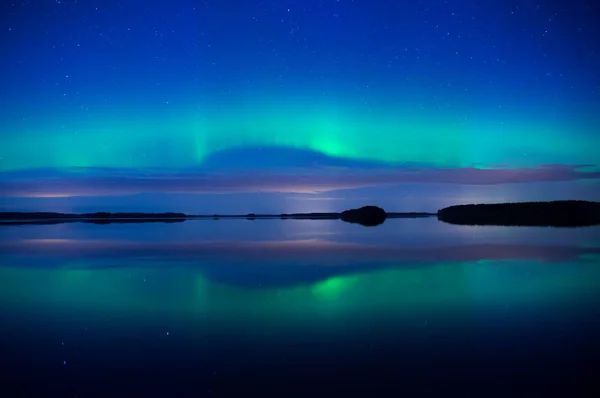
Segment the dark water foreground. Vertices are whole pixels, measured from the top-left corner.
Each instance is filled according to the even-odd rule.
[[[241,223],[237,220],[200,220],[174,224],[68,224],[0,228],[0,373],[0,396],[238,396],[258,393],[295,396],[340,394],[368,396],[393,396],[466,391],[478,396],[563,394],[577,397],[598,391],[600,362],[600,228],[596,227],[573,229],[450,226],[433,218],[390,220],[374,229],[328,220],[296,220]]]

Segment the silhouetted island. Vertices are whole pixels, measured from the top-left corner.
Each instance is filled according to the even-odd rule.
[[[76,214],[49,212],[0,212],[0,217],[1,225],[41,224],[55,224],[69,222],[82,222],[99,224],[118,223],[164,222],[184,222],[187,216],[183,213],[115,213],[103,212]]]
[[[448,223],[463,225],[488,225],[511,226],[547,226],[564,227],[587,226],[600,224],[600,202],[569,200],[567,201],[533,202],[487,204],[475,204],[451,206],[438,211],[438,219]]]
[[[353,223],[357,223],[366,226],[376,226],[381,224],[385,221],[387,216],[386,212],[382,208],[375,206],[365,206],[358,209],[353,209],[345,211],[341,213],[341,220],[347,222]]]
[[[394,218],[404,218],[427,217],[436,213],[393,213],[387,214],[383,209],[376,206],[365,206],[361,208],[348,210],[341,213],[304,213],[282,214],[261,214],[249,213],[245,215],[221,215],[217,214],[205,215],[189,215],[182,213],[116,213],[102,212],[78,214],[73,214],[50,212],[0,212],[0,225],[47,224],[54,224],[70,222],[83,222],[99,224],[118,223],[165,222],[180,222],[191,219],[246,219],[250,220],[265,219],[325,220],[342,220],[346,222],[355,223],[367,226],[374,226],[383,223],[387,217]]]
[[[282,219],[309,220],[335,220],[339,219],[346,222],[357,223],[366,226],[373,226],[378,225],[384,222],[386,218],[386,213],[383,209],[376,206],[364,206],[363,208],[347,210],[341,213],[296,213],[288,214],[286,213],[278,215],[272,214],[263,214],[259,215],[254,213],[250,213],[244,216],[237,216],[233,215],[227,216],[213,216],[213,218],[234,218],[243,217],[249,220],[278,218]],[[404,213],[394,213],[396,218],[402,217]],[[406,213],[406,217],[413,217],[414,213]],[[206,216],[190,216],[194,218],[206,218]]]
[[[69,222],[83,222],[100,224],[117,223],[166,222],[181,222],[191,219],[211,219],[215,220],[226,218],[255,220],[260,219],[336,220],[368,226],[380,225],[388,218],[421,218],[436,215],[439,220],[448,223],[464,225],[538,226],[548,226],[567,227],[600,225],[600,202],[573,201],[533,202],[489,204],[475,204],[451,206],[440,210],[436,213],[386,213],[384,209],[376,206],[366,206],[337,213],[251,214],[240,215],[187,215],[183,213],[116,213],[102,212],[78,214],[71,214],[48,212],[0,212],[0,225],[45,224],[53,224]]]

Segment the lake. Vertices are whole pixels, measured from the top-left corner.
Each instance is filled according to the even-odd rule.
[[[214,396],[249,394],[253,392],[308,395],[353,394],[372,396],[441,392],[446,394],[455,388],[484,395],[565,391],[570,396],[598,389],[600,365],[600,227],[570,229],[455,226],[428,219],[390,219],[380,226],[369,228],[334,220],[193,220],[180,223],[23,225],[0,227],[0,344],[1,396]]]

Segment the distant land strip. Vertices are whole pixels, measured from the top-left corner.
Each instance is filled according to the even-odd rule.
[[[472,204],[451,206],[438,211],[438,219],[443,222],[461,225],[486,225],[509,226],[540,226],[563,227],[591,226],[600,224],[600,202],[572,200],[563,201],[506,203],[490,204]]]
[[[341,212],[318,213],[262,214],[251,213],[240,215],[194,215],[174,212],[162,213],[117,213],[103,212],[76,214],[49,212],[0,212],[0,225],[47,224],[55,224],[67,222],[85,222],[98,224],[117,223],[162,222],[180,222],[193,219],[245,219],[249,220],[266,219],[325,220],[338,220],[369,226],[381,225],[386,219],[403,218],[423,218],[437,216],[438,220],[451,224],[464,225],[529,226],[543,226],[568,227],[600,225],[600,202],[566,200],[564,201],[503,203],[491,204],[473,204],[450,206],[433,213],[421,212],[385,212],[382,208],[375,206],[366,206]]]
[[[131,220],[136,221],[155,220],[160,221],[172,219],[225,219],[229,218],[236,219],[273,219],[277,218],[282,219],[340,219],[342,213],[307,213],[275,214],[254,214],[254,213],[235,215],[236,214],[224,215],[220,214],[206,215],[197,215],[178,213],[93,213],[79,214],[44,212],[0,212],[0,221],[53,220],[71,221],[94,220]],[[436,216],[438,213],[412,212],[403,213],[401,212],[395,212],[393,213],[386,213],[387,218],[415,218]]]
[[[271,219],[275,218],[284,219],[331,220],[341,219],[343,221],[362,224],[367,226],[378,225],[384,222],[386,218],[401,218],[435,216],[437,213],[392,213],[388,214],[381,208],[374,206],[365,206],[359,209],[348,210],[340,213],[304,213],[282,214],[257,214],[251,213],[243,215],[221,215],[217,214],[207,215],[190,215],[183,213],[126,213],[122,212],[118,213],[103,212],[76,214],[49,212],[0,212],[0,225],[42,224],[53,224],[69,222],[85,222],[98,224],[117,223],[162,222],[180,222],[192,219],[247,219],[251,220],[260,219]]]

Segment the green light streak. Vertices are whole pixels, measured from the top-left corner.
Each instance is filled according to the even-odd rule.
[[[574,164],[595,163],[600,156],[600,137],[593,133],[600,123],[592,122],[579,123],[566,118],[550,121],[540,115],[472,115],[473,111],[468,109],[421,111],[411,105],[402,105],[373,110],[365,106],[330,104],[312,104],[308,101],[258,100],[210,108],[181,108],[129,113],[121,109],[102,109],[41,117],[5,126],[6,133],[0,153],[0,171],[44,167],[188,167],[200,165],[207,156],[229,148],[252,146],[274,146],[313,150],[329,156],[388,162],[418,162],[454,167],[473,166],[486,167],[500,164],[516,167],[555,163]]]

